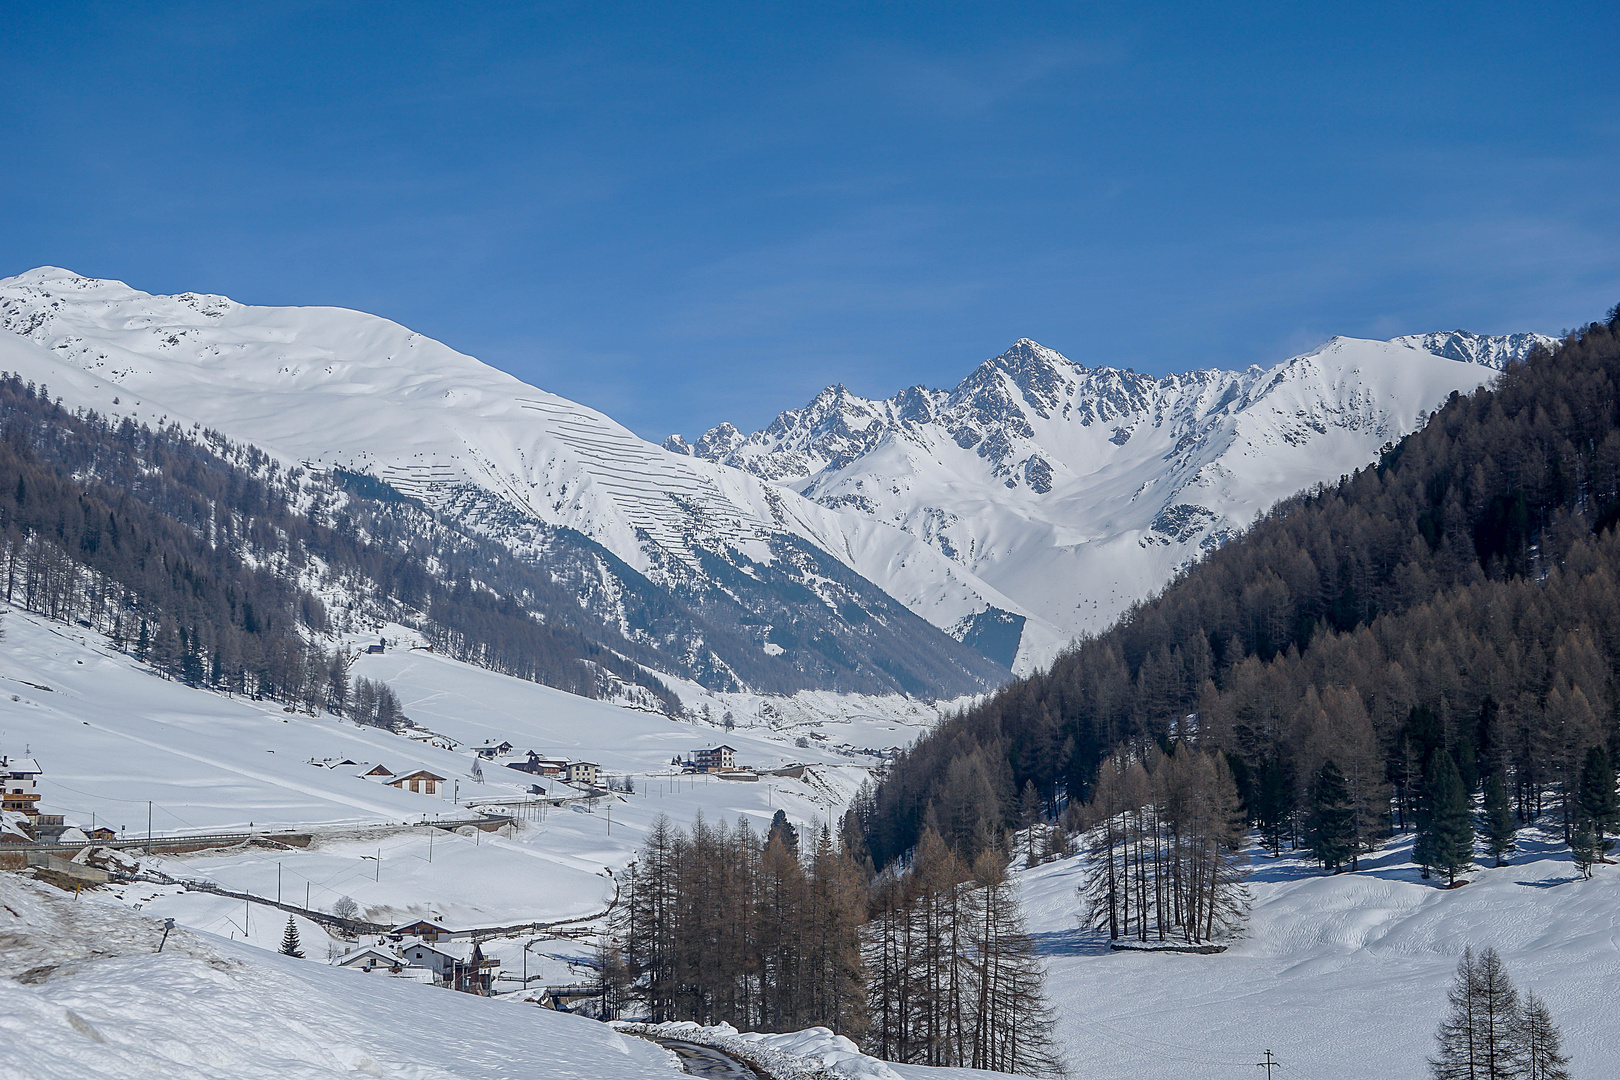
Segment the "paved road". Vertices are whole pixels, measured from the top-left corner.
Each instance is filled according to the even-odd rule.
[[[677,1053],[686,1072],[710,1080],[768,1080],[753,1069],[721,1051],[709,1046],[672,1039],[659,1038],[654,1041]]]

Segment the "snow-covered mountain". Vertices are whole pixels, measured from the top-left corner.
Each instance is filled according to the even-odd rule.
[[[830,509],[739,470],[668,454],[598,412],[543,391],[388,320],[339,308],[259,308],[207,295],[153,296],[117,283],[45,267],[0,282],[0,328],[11,332],[0,351],[0,367],[42,384],[68,404],[143,420],[201,424],[298,464],[368,473],[507,546],[521,557],[541,559],[583,534],[597,548],[595,584],[580,598],[629,636],[657,637],[712,688],[825,689],[951,696],[989,688],[1006,676],[1006,667],[939,631],[979,612],[1018,608],[918,538],[866,516]],[[693,613],[684,621],[665,618],[672,603]]]
[[[596,579],[580,599],[626,634],[692,652],[681,664],[716,688],[808,688],[957,695],[1044,664],[1076,633],[1101,628],[1278,499],[1366,464],[1449,394],[1479,385],[1505,363],[1548,339],[1529,334],[1490,338],[1458,331],[1377,342],[1342,338],[1276,366],[1156,377],[1076,363],[1027,339],[982,365],[951,391],[913,387],[885,400],[866,400],[835,386],[751,436],[723,424],[690,445],[674,436],[660,450],[598,411],[545,392],[386,319],[338,308],[260,308],[209,295],[156,296],[52,267],[0,280],[0,328],[12,332],[0,366],[49,386],[69,403],[148,421],[199,423],[298,463],[368,473],[534,560],[585,537],[591,550],[571,554],[572,580]],[[654,618],[662,595],[694,613],[672,638],[669,619]],[[792,677],[775,681],[758,666],[767,659]]]
[[[1110,367],[1086,367],[1026,338],[985,362],[951,391],[914,386],[882,401],[862,398],[837,385],[749,436],[724,423],[690,444],[678,435],[664,443],[674,454],[733,466],[830,507],[896,526],[924,541],[946,558],[1068,634],[1102,629],[1277,500],[1370,463],[1383,445],[1408,433],[1454,390],[1469,391],[1548,338],[1530,333],[1490,338],[1458,331],[1379,341],[1339,338],[1275,366],[1233,371],[1199,370],[1159,378]],[[1050,657],[1028,638],[1021,640],[1017,670],[1027,670]]]

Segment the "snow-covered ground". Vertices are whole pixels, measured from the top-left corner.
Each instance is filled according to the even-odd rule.
[[[825,748],[824,742],[871,739],[880,746],[909,741],[922,728],[875,717],[827,725],[828,738],[795,745],[797,727],[742,726],[733,731],[591,701],[427,653],[398,650],[356,660],[355,674],[390,682],[413,718],[459,747],[455,750],[324,716],[287,713],[274,704],[227,698],[161,679],[93,634],[10,608],[0,646],[0,750],[41,760],[42,809],[84,826],[107,825],[131,837],[145,836],[149,801],[157,835],[235,830],[311,829],[316,838],[308,848],[280,849],[242,844],[193,854],[143,857],[147,868],[174,878],[209,880],[232,890],[329,911],[342,896],[352,897],[370,921],[391,923],[429,915],[459,926],[498,926],[576,918],[602,911],[614,898],[613,871],[627,864],[660,813],[685,826],[699,811],[710,819],[748,817],[760,831],[779,807],[805,831],[834,820],[870,773],[870,759]],[[190,927],[275,948],[287,916],[269,907],[156,883],[117,887],[113,895]],[[609,777],[628,777],[636,790],[585,803],[574,788],[489,761],[476,762],[470,746],[502,741],[549,756],[596,761]],[[804,777],[739,782],[676,774],[670,759],[722,741],[737,748],[738,763],[763,767],[805,762]],[[411,793],[358,777],[362,769],[310,762],[382,763],[396,774],[424,767],[450,780],[446,799]],[[467,817],[470,803],[495,804],[520,818],[501,834],[404,827],[427,819]],[[312,956],[345,947],[312,923],[299,923]],[[521,805],[535,781],[570,802],[562,806]],[[520,944],[505,942],[491,948],[514,969],[523,961]]]
[[[1545,997],[1575,1059],[1574,1075],[1593,1078],[1620,1074],[1620,865],[1598,867],[1592,880],[1579,880],[1564,848],[1537,834],[1525,834],[1522,852],[1506,867],[1481,866],[1467,876],[1470,884],[1448,892],[1422,880],[1411,862],[1409,838],[1365,860],[1360,873],[1324,876],[1306,859],[1257,857],[1252,869],[1253,912],[1247,931],[1227,952],[1215,955],[1110,952],[1103,937],[1081,930],[1077,894],[1085,859],[1076,856],[1019,873],[1027,915],[1048,964],[1048,992],[1058,1012],[1060,1041],[1076,1077],[1130,1077],[1145,1080],[1199,1080],[1254,1075],[1267,1048],[1287,1067],[1283,1075],[1307,1079],[1423,1077],[1449,984],[1465,946],[1497,948],[1515,984]]]
[[[35,1080],[271,1080],[366,1076],[423,1080],[530,1077],[542,1080],[657,1080],[674,1075],[671,1055],[650,1042],[615,1032],[596,1022],[507,1000],[478,998],[401,980],[281,956],[217,936],[177,928],[158,954],[162,922],[146,915],[72,896],[9,874],[0,877],[0,1075]]]
[[[357,661],[356,673],[390,682],[415,720],[464,747],[454,751],[348,723],[188,689],[156,677],[91,634],[9,610],[0,647],[0,748],[40,759],[45,810],[142,834],[148,797],[158,832],[327,824],[307,850],[247,846],[143,859],[152,870],[274,898],[326,909],[350,895],[375,922],[431,916],[468,927],[573,918],[599,911],[613,898],[614,880],[661,812],[684,826],[696,815],[749,818],[760,830],[779,806],[805,831],[834,818],[869,772],[838,750],[793,745],[794,731],[827,732],[827,742],[881,742],[916,730],[883,717],[813,728],[741,723],[734,731],[591,702],[420,652],[393,651]],[[1370,858],[1359,874],[1324,877],[1302,859],[1254,860],[1252,919],[1230,951],[1214,956],[1116,954],[1078,924],[1081,856],[1018,872],[1031,924],[1046,957],[1062,1045],[1076,1077],[1211,1078],[1244,1074],[1270,1048],[1298,1077],[1420,1076],[1458,957],[1466,945],[1497,947],[1516,981],[1547,998],[1585,1077],[1620,1059],[1620,866],[1600,866],[1592,880],[1579,880],[1562,846],[1532,833],[1510,867],[1476,869],[1466,887],[1448,892],[1420,880],[1403,841]],[[373,978],[348,1012],[294,1049],[261,1050],[330,1006],[335,994],[310,968],[243,949],[278,945],[287,915],[269,906],[139,882],[86,894],[80,908],[126,907],[94,918],[168,917],[213,937],[169,960],[116,954],[37,983],[0,982],[0,1067],[22,1076],[155,1075],[179,1061],[196,1076],[256,1076],[241,1058],[259,1052],[294,1076],[372,1067],[394,1076],[503,1075],[478,1053],[457,1073],[430,1053],[411,1072],[391,1064],[416,1034],[387,1025],[391,1009],[461,1018],[462,996]],[[601,802],[531,810],[506,834],[466,835],[403,825],[468,809],[308,763],[327,757],[431,769],[460,781],[460,801],[514,799],[534,778],[486,761],[476,782],[467,745],[504,740],[546,754],[588,759],[632,779],[637,790]],[[810,763],[804,779],[772,778],[746,783],[670,775],[669,757],[725,740],[750,764]],[[529,934],[490,943],[505,968],[573,982],[591,951],[588,942],[539,942]],[[526,1047],[524,1021],[465,1020],[465,1030]],[[296,923],[312,961],[344,946],[301,918]],[[203,1003],[160,1038],[157,1019],[187,995]],[[249,1019],[240,1031],[210,1035],[229,997]],[[40,1066],[39,1047],[59,1044],[64,1066]],[[69,1009],[105,1041],[74,1028]],[[285,1004],[302,994],[311,1011]],[[23,888],[0,874],[0,889]]]

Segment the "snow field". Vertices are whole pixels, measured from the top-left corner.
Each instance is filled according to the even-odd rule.
[[[472,779],[474,757],[337,719],[284,713],[279,707],[197,691],[155,676],[91,632],[58,626],[21,610],[7,609],[0,651],[0,751],[29,752],[42,761],[43,809],[140,836],[145,834],[148,797],[157,834],[320,827],[311,847],[285,849],[240,845],[181,856],[149,856],[148,865],[174,878],[209,879],[227,888],[274,899],[279,863],[283,900],[328,911],[343,894],[355,898],[370,921],[392,923],[430,914],[458,926],[490,926],[577,918],[606,908],[615,890],[607,871],[627,864],[660,813],[686,827],[700,811],[709,819],[748,817],[760,833],[779,807],[806,833],[836,818],[870,771],[831,749],[794,747],[790,735],[762,727],[731,732],[576,697],[426,653],[400,650],[357,660],[354,673],[393,684],[412,718],[440,733],[475,745],[505,740],[543,755],[593,759],[610,775],[631,775],[636,793],[610,796],[594,806],[515,807],[532,782],[571,799],[575,789],[488,761],[479,763],[485,782]],[[277,947],[287,916],[271,907],[154,886],[127,889],[128,902],[222,936]],[[723,741],[737,747],[741,763],[775,766],[798,760],[813,763],[803,780],[773,777],[750,783],[671,774],[670,758]],[[403,772],[424,767],[448,778],[462,805],[360,779],[358,767],[326,768],[308,761],[347,758]],[[468,816],[468,801],[500,804],[523,818],[507,836],[402,827],[403,823]],[[330,944],[323,928],[300,926],[309,955],[325,957]]]
[[[161,921],[128,910],[82,900],[8,873],[0,878],[0,987],[0,1076],[47,1080],[311,1080],[368,1076],[418,1080],[507,1080],[517,1076],[546,1080],[665,1080],[671,1073],[671,1055],[650,1042],[619,1034],[596,1022],[506,1000],[480,998],[413,983],[280,956],[216,936],[178,928],[158,954]]]
[[[1364,860],[1359,874],[1321,875],[1307,858],[1256,856],[1249,885],[1255,902],[1248,928],[1226,953],[1209,956],[1110,952],[1104,936],[1080,929],[1079,886],[1086,859],[1076,856],[1019,873],[1027,916],[1048,965],[1048,995],[1057,1011],[1059,1040],[1076,1076],[1123,1076],[1185,1080],[1249,1075],[1268,1047],[1301,1079],[1423,1077],[1449,986],[1464,947],[1496,947],[1517,987],[1543,995],[1562,1028],[1576,1077],[1610,1076],[1620,1062],[1620,866],[1599,866],[1592,881],[1580,880],[1562,846],[1527,830],[1511,866],[1475,868],[1464,887],[1447,891],[1423,880],[1410,859],[1410,836]]]

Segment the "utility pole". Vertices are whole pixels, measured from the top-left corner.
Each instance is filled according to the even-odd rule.
[[[282,898],[282,864],[278,860],[277,868],[278,872],[277,877],[277,904],[280,905]]]
[[[152,842],[152,803],[149,799],[148,805],[149,809],[148,820],[147,853],[150,856],[152,852],[151,846]]]
[[[1265,1052],[1266,1061],[1255,1063],[1256,1067],[1264,1068],[1267,1073],[1267,1080],[1272,1080],[1272,1069],[1283,1067],[1281,1062],[1274,1060],[1272,1053],[1268,1048]]]
[[[380,882],[380,846],[377,850],[376,861],[376,869],[374,879],[374,881]]]

